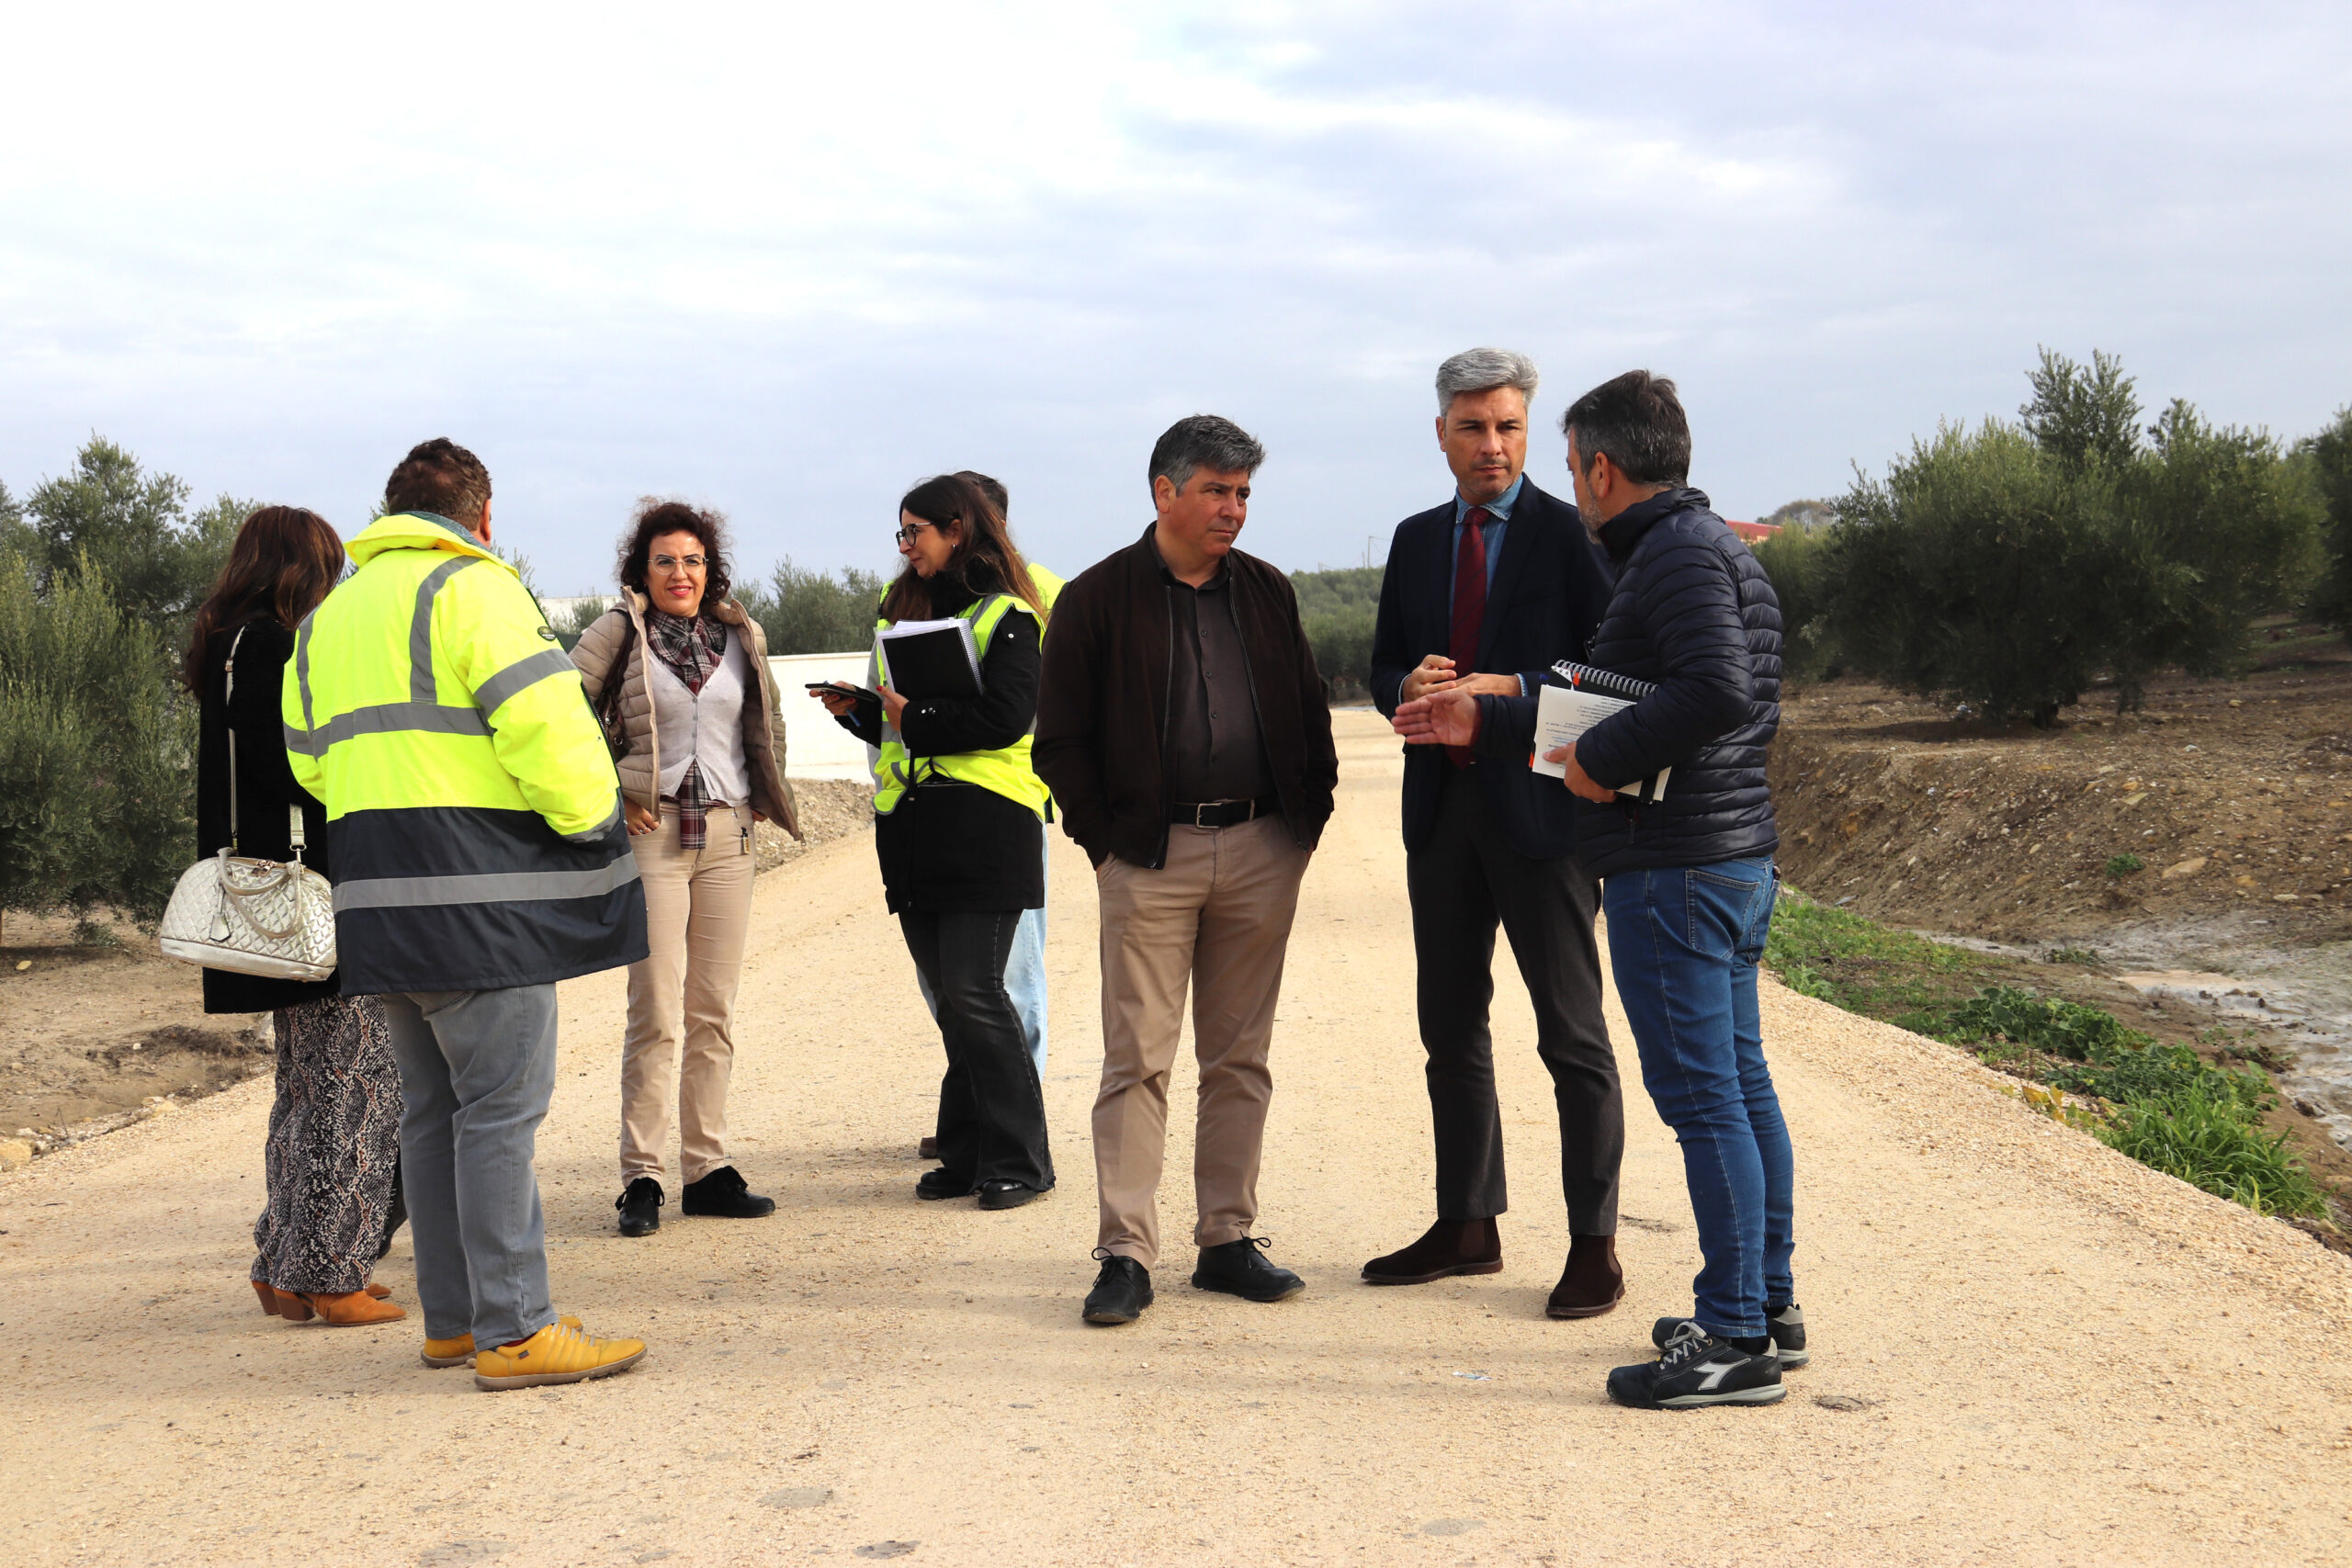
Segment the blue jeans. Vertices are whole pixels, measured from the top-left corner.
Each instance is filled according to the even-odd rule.
[[[1046,985],[1044,963],[1046,941],[1046,909],[1042,907],[1022,911],[1002,981],[1020,1021],[1024,1041],[1042,1084],[1046,1067],[1047,1054]],[[939,1013],[932,988],[918,969],[917,981],[925,1004],[936,1022]],[[1046,851],[1046,861],[1050,876],[1050,851]]]
[[[1613,976],[1636,1043],[1645,1088],[1681,1146],[1704,1266],[1694,1280],[1696,1321],[1717,1336],[1753,1337],[1768,1334],[1765,1305],[1792,1300],[1792,1156],[1790,1139],[1761,1047],[1757,978],[1779,884],[1771,861],[1755,858],[1694,867],[1611,874],[1602,891]]]

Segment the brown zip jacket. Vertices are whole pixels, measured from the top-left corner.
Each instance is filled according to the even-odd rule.
[[[630,658],[619,695],[618,713],[629,750],[615,762],[625,796],[658,815],[661,762],[648,682],[650,658],[643,624],[649,604],[644,595],[624,587],[620,605],[600,616],[584,631],[571,653],[592,705],[601,707],[602,694],[625,638],[630,645]],[[743,739],[752,794],[751,807],[800,840],[794,797],[785,773],[786,729],[762,627],[731,598],[707,608],[736,636],[743,637],[759,682],[758,701],[745,701],[742,710]]]
[[[1110,854],[1151,870],[1164,866],[1171,803],[1163,756],[1170,715],[1174,610],[1149,526],[1139,539],[1073,579],[1056,602],[1045,652],[1032,763],[1056,796],[1066,829],[1099,867]],[[1338,768],[1328,702],[1288,578],[1266,562],[1235,549],[1225,558],[1237,620],[1275,792],[1294,841],[1312,852],[1332,811]]]

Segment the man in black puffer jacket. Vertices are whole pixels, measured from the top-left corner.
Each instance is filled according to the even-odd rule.
[[[1578,852],[1602,878],[1613,976],[1639,1048],[1645,1087],[1680,1144],[1703,1258],[1692,1317],[1659,1319],[1652,1333],[1660,1359],[1611,1371],[1611,1398],[1644,1408],[1774,1402],[1784,1395],[1780,1369],[1806,1359],[1791,1271],[1792,1161],[1790,1142],[1761,1048],[1756,980],[1778,887],[1771,856],[1778,844],[1764,757],[1777,726],[1782,623],[1764,570],[1688,480],[1689,425],[1670,381],[1634,370],[1586,393],[1562,419],[1578,507],[1618,573],[1612,599],[1590,646],[1589,663],[1656,684],[1654,692],[1546,757],[1566,766],[1566,785],[1578,796]],[[1441,694],[1398,710],[1396,727],[1415,742],[1474,744],[1484,756],[1526,755],[1533,738],[1536,699]],[[1663,798],[1648,806],[1616,792],[1671,767]]]

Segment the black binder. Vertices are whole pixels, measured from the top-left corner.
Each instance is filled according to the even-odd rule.
[[[884,681],[901,696],[912,700],[978,697],[983,688],[970,623],[960,619],[901,623],[879,633]]]

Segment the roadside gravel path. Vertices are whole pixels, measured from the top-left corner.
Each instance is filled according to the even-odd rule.
[[[1503,979],[1497,1022],[1516,1195],[1500,1276],[1408,1289],[1363,1288],[1355,1269],[1426,1224],[1430,1168],[1391,746],[1374,717],[1342,715],[1342,807],[1308,878],[1284,990],[1261,1227],[1310,1290],[1272,1308],[1192,1292],[1175,1256],[1141,1325],[1110,1332],[1080,1324],[1094,1216],[1086,1125],[1097,1055],[1091,893],[1082,856],[1057,840],[1050,959],[1057,1037],[1047,1090],[1063,1188],[1004,1215],[911,1199],[939,1058],[863,837],[822,847],[763,881],[733,1095],[740,1164],[782,1207],[764,1224],[670,1220],[654,1238],[625,1243],[611,1231],[620,976],[564,987],[564,1072],[539,1149],[559,1307],[653,1346],[640,1368],[594,1385],[492,1396],[417,1362],[418,1324],[342,1332],[262,1317],[243,1282],[269,1086],[260,1080],[0,1179],[0,1319],[14,1398],[0,1418],[0,1541],[14,1562],[770,1563],[821,1555],[950,1563],[2342,1563],[2352,1551],[2352,1266],[2297,1234],[2148,1171],[2005,1098],[1999,1080],[1942,1047],[1768,987],[1767,1037],[1800,1151],[1800,1285],[1816,1354],[1777,1408],[1660,1416],[1615,1409],[1601,1395],[1606,1369],[1643,1354],[1652,1316],[1686,1309],[1697,1254],[1677,1154],[1635,1083],[1630,1042],[1612,1015],[1630,1083],[1623,1308],[1578,1325],[1541,1316],[1564,1247],[1549,1104],[1522,993]],[[1170,1234],[1184,1233],[1188,1143],[1175,1139],[1167,1199]],[[379,1276],[414,1302],[405,1236]]]

